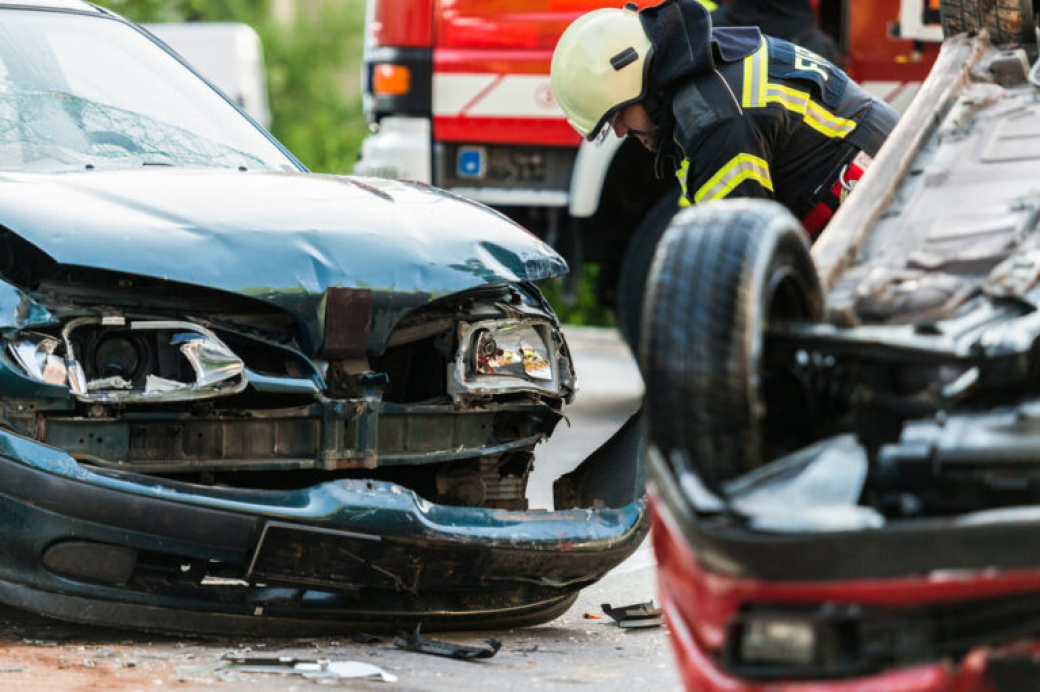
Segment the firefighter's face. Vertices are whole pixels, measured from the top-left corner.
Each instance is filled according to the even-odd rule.
[[[642,103],[633,103],[619,110],[610,121],[610,125],[617,136],[622,137],[629,136],[637,138],[649,151],[656,151],[658,147],[659,132]]]

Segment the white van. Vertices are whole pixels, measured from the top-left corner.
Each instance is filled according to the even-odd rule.
[[[203,76],[226,94],[249,115],[266,129],[270,126],[271,117],[267,93],[263,49],[260,39],[253,27],[240,23],[201,23],[145,24],[147,29],[177,52]]]

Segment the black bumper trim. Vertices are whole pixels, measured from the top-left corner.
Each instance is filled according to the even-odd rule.
[[[94,523],[225,549],[247,551],[253,546],[261,524],[260,518],[117,491],[49,473],[0,457],[0,492],[13,499],[44,510]]]
[[[780,534],[754,530],[741,525],[739,519],[722,514],[698,515],[686,496],[668,463],[656,452],[649,455],[649,463],[658,493],[671,512],[698,558],[709,571],[728,576],[776,581],[840,581],[910,577],[948,570],[1040,570],[1040,550],[1032,549],[1040,524],[1027,522],[970,526],[958,526],[940,519],[904,521],[881,528],[834,532]]]
[[[494,611],[421,613],[415,612],[358,611],[347,614],[341,619],[314,619],[265,615],[261,609],[253,615],[190,610],[92,599],[40,590],[6,581],[0,581],[0,602],[45,616],[68,621],[112,627],[125,627],[161,633],[183,633],[228,636],[309,636],[357,631],[396,633],[400,628],[411,629],[421,620],[425,630],[472,630],[487,626],[498,628],[511,628],[543,623],[562,615],[576,600],[578,592],[568,593],[523,606]]]

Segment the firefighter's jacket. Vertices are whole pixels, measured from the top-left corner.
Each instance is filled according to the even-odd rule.
[[[654,47],[648,74],[649,94],[659,94],[663,104],[655,116],[662,133],[662,153],[672,157],[687,200],[699,204],[734,196],[777,199],[801,219],[819,202],[825,201],[842,168],[862,150],[873,157],[896,122],[897,113],[885,103],[873,98],[829,61],[788,42],[761,35],[757,28],[712,28],[707,14],[695,0],[667,0],[660,5],[643,11],[640,16]]]

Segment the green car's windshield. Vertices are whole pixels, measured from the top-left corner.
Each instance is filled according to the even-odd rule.
[[[258,129],[201,80],[135,28],[111,19],[64,13],[0,9],[0,171],[55,172],[71,170],[132,168],[151,165],[262,170],[297,170],[296,165]]]

